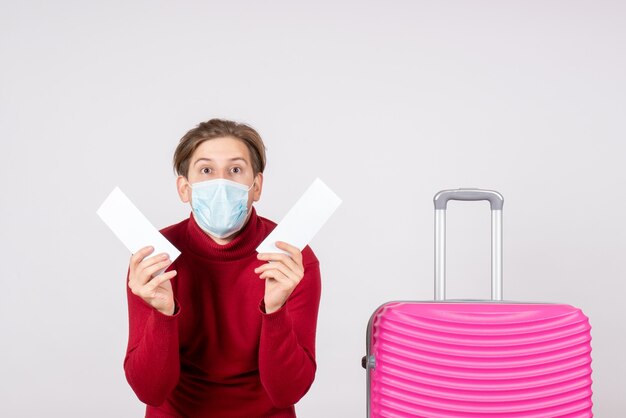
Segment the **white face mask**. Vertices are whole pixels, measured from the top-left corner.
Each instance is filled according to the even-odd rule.
[[[218,238],[223,238],[231,235],[242,228],[247,216],[248,210],[247,206],[249,190],[254,186],[254,180],[250,187],[227,179],[214,179],[191,184],[192,190],[192,207],[195,220],[204,231]]]

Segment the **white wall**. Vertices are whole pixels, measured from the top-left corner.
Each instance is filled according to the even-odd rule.
[[[247,122],[259,130],[267,144],[269,161],[259,214],[278,221],[314,177],[319,176],[343,198],[344,204],[311,244],[320,259],[324,286],[318,330],[318,374],[312,389],[298,405],[299,417],[362,417],[365,411],[365,372],[359,366],[365,350],[365,327],[370,314],[381,302],[398,299],[432,299],[433,195],[443,188],[478,187],[498,190],[505,196],[505,298],[515,300],[566,302],[582,308],[593,324],[594,411],[598,417],[626,416],[624,352],[626,348],[623,257],[626,246],[624,145],[626,98],[626,5],[619,1],[464,1],[223,2],[123,1],[87,2],[82,1],[4,1],[0,7],[0,143],[2,190],[0,213],[0,350],[0,415],[10,417],[81,417],[142,416],[144,408],[125,381],[122,367],[127,335],[125,276],[129,255],[94,212],[114,186],[118,184],[157,226],[164,227],[188,217],[190,208],[178,200],[170,162],[179,137],[199,122],[217,116]],[[486,203],[451,203],[449,213],[449,293],[451,297],[488,297],[489,213]]]

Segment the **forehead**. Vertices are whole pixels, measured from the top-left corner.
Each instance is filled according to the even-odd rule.
[[[234,158],[242,158],[249,163],[250,161],[250,153],[248,148],[242,140],[231,137],[219,137],[202,142],[196,149],[192,155],[191,162],[192,164],[202,157],[216,161],[223,160],[230,160]]]

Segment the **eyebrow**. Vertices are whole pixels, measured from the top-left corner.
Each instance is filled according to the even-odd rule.
[[[193,165],[196,166],[198,162],[203,161],[213,162],[215,160],[213,160],[209,158],[199,158],[199,159],[195,161]],[[233,162],[234,161],[241,161],[247,164],[247,161],[242,157],[235,157],[228,160],[229,161]]]

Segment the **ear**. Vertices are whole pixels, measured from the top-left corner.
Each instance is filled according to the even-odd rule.
[[[263,173],[259,172],[256,176],[255,181],[253,187],[253,201],[256,201],[255,202],[259,200],[261,196],[263,183]]]
[[[185,203],[190,202],[191,198],[191,187],[188,181],[184,176],[181,175],[176,179],[177,189],[181,201]]]

